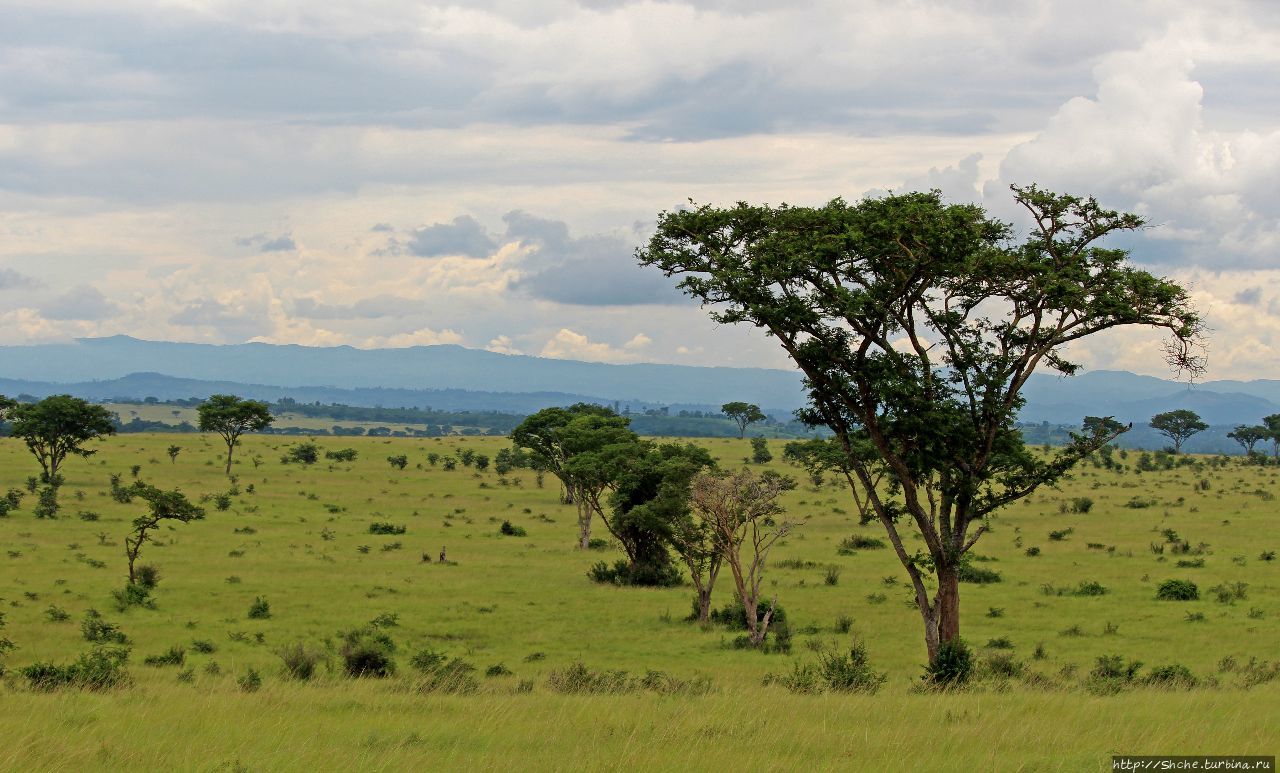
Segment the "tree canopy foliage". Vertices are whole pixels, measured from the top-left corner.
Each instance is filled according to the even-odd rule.
[[[42,479],[47,483],[56,484],[60,467],[69,455],[87,457],[96,452],[84,446],[89,441],[115,432],[113,416],[106,408],[69,395],[54,395],[32,403],[18,403],[8,400],[0,406],[12,424],[11,435],[22,438],[42,467]]]
[[[222,436],[227,445],[226,472],[229,476],[231,470],[233,449],[239,437],[246,432],[260,431],[270,426],[273,420],[269,405],[262,401],[243,399],[233,395],[216,394],[211,396],[197,408],[199,430],[207,432],[214,432]]]
[[[1188,438],[1209,428],[1208,424],[1201,420],[1200,416],[1193,411],[1186,409],[1178,409],[1172,411],[1160,413],[1153,416],[1149,423],[1151,427],[1167,437],[1173,442],[1174,454],[1180,453],[1182,445]]]

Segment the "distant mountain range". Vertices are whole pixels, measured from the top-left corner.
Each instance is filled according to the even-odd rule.
[[[526,414],[544,407],[582,401],[628,404],[634,411],[658,405],[703,410],[734,400],[753,402],[776,414],[786,414],[805,403],[799,372],[784,370],[644,364],[614,365],[501,354],[449,345],[388,349],[258,344],[220,345],[156,342],[118,336],[77,340],[69,344],[0,347],[0,393],[43,395],[66,392],[97,400],[119,397],[174,399],[229,392],[271,401],[288,396],[299,401],[394,407],[428,407],[443,410],[495,410]],[[1037,373],[1024,389],[1028,402],[1020,418],[1027,423],[1076,424],[1086,415],[1109,415],[1141,426],[1155,413],[1180,408],[1194,409],[1208,423],[1222,427],[1258,423],[1263,416],[1280,412],[1280,380],[1210,381],[1194,385],[1121,371],[1095,371],[1069,378]]]

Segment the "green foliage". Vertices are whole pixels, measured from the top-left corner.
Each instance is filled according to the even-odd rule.
[[[1194,411],[1186,409],[1179,409],[1157,414],[1150,419],[1149,424],[1153,429],[1169,438],[1174,444],[1174,454],[1180,453],[1182,444],[1190,437],[1209,428]]]
[[[38,662],[20,669],[20,673],[27,681],[32,690],[47,692],[63,689],[98,691],[106,690],[127,685],[130,678],[124,667],[130,650],[120,647],[98,647],[81,655],[72,663],[60,665],[49,662]]]
[[[280,461],[287,464],[294,463],[308,466],[317,463],[320,457],[319,446],[313,442],[307,441],[292,446]]]
[[[91,456],[95,451],[84,447],[87,442],[115,433],[116,429],[110,413],[106,408],[68,395],[53,395],[37,402],[16,404],[6,409],[7,417],[11,423],[10,434],[23,440],[42,468],[41,482],[51,483],[57,478],[60,467],[68,455],[84,457]]]
[[[937,657],[926,668],[924,679],[931,684],[944,687],[950,687],[962,685],[970,679],[974,670],[973,654],[962,639],[957,638],[939,643]]]
[[[340,633],[341,642],[339,652],[346,675],[353,677],[367,677],[384,678],[393,675],[396,669],[393,657],[396,647],[390,636],[381,630],[371,625]]]
[[[150,666],[162,667],[163,666],[180,666],[184,664],[185,660],[185,648],[175,645],[159,655],[147,656],[144,660],[144,664]]]
[[[386,522],[372,522],[368,528],[368,533],[378,535],[396,535],[405,534],[407,530],[407,526],[394,524]]]
[[[1001,582],[1001,576],[999,572],[968,563],[961,563],[957,570],[957,575],[960,582],[983,585]]]
[[[247,432],[258,432],[270,426],[273,421],[269,406],[265,402],[238,398],[234,395],[216,394],[211,396],[197,408],[199,430],[203,432],[213,432],[219,434],[227,444],[226,473],[230,474],[232,462],[232,452],[240,436]]]
[[[342,449],[326,451],[325,458],[337,462],[352,462],[356,460],[358,456],[357,450],[353,448],[344,448]]]
[[[521,537],[527,536],[527,531],[522,527],[512,525],[509,520],[504,520],[501,525],[499,531],[503,535]]]
[[[824,692],[876,694],[887,679],[887,675],[871,668],[864,643],[855,639],[847,653],[833,652],[824,648],[817,650],[817,663],[795,663],[791,673],[778,676],[766,675],[766,683],[777,683],[794,693],[813,694]]]
[[[310,680],[315,673],[318,666],[323,660],[323,655],[300,641],[282,648],[277,654],[281,659],[286,675],[290,678],[302,681]]]
[[[105,620],[97,610],[89,609],[82,620],[81,625],[81,631],[84,639],[89,642],[97,644],[127,644],[127,636],[115,625]]]
[[[460,658],[450,658],[443,654],[429,649],[424,649],[416,653],[410,660],[410,664],[420,675],[415,685],[419,691],[432,693],[463,694],[473,693],[479,688],[479,683],[474,676],[475,666]]]
[[[400,455],[388,456],[387,460],[391,467],[395,469],[403,470],[407,467],[408,461],[408,457],[401,453]]]
[[[247,614],[248,619],[267,619],[271,617],[270,603],[264,598],[259,595],[251,604]]]
[[[1157,589],[1156,598],[1160,600],[1190,601],[1199,599],[1199,590],[1195,583],[1187,580],[1171,579],[1161,583]]]
[[[773,458],[772,454],[768,448],[768,444],[765,438],[756,436],[751,439],[752,456],[751,459],[752,463],[761,465],[769,463]]]
[[[726,403],[721,406],[721,412],[737,424],[740,433],[739,438],[744,437],[746,429],[750,424],[763,421],[767,418],[758,405],[737,401]]]

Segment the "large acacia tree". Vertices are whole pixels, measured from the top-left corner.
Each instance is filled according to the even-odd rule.
[[[832,429],[847,461],[847,481],[880,522],[913,584],[931,664],[943,644],[960,636],[958,573],[962,562],[987,529],[988,515],[1062,477],[1075,463],[1125,430],[1113,420],[1092,420],[1070,445],[1044,457],[1025,448],[1015,422],[1027,380],[1039,367],[1070,376],[1079,368],[1067,359],[1066,345],[1114,328],[1129,326],[1165,328],[1173,335],[1165,354],[1176,369],[1198,371],[1197,344],[1202,325],[1182,287],[1127,264],[1127,252],[1099,244],[1106,235],[1141,228],[1140,217],[1106,210],[1093,199],[1058,195],[1032,187],[1013,189],[1016,200],[1030,216],[1030,235],[1016,242],[1012,227],[990,217],[980,206],[945,204],[937,191],[871,198],[852,204],[836,199],[821,207],[699,206],[660,215],[652,241],[636,255],[641,263],[681,277],[680,288],[712,308],[717,322],[752,324],[772,334],[803,373],[810,401],[801,418]],[[925,548],[909,552],[908,529],[917,532]]]
[[[12,435],[23,439],[42,469],[42,480],[56,488],[59,483],[59,470],[68,456],[90,457],[95,451],[85,446],[87,442],[116,432],[112,414],[106,408],[69,395],[53,395],[36,402],[18,403],[0,397],[0,410],[4,411],[12,424]]]

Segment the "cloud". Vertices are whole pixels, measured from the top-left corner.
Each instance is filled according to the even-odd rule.
[[[120,311],[120,307],[106,298],[100,290],[90,285],[80,285],[67,292],[62,294],[43,304],[39,310],[44,317],[51,320],[64,320],[99,321],[116,316]]]
[[[502,354],[517,355],[521,355],[525,353],[517,348],[511,338],[505,335],[499,335],[489,341],[485,348],[488,351]]]
[[[264,241],[259,248],[261,252],[282,252],[295,250],[297,246],[291,235],[281,235],[268,240]]]
[[[1215,131],[1206,125],[1203,86],[1192,77],[1195,63],[1183,45],[1171,41],[1104,57],[1095,68],[1096,95],[1074,98],[1063,104],[1035,138],[1012,149],[1000,165],[1000,179],[986,184],[987,197],[1008,199],[1007,183],[1036,183],[1053,190],[1096,196],[1105,206],[1139,212],[1154,226],[1140,237],[1123,240],[1139,261],[1169,265],[1206,264],[1219,268],[1272,266],[1280,249],[1280,199],[1273,193],[1280,174],[1280,131]]]
[[[616,306],[684,303],[685,299],[661,273],[640,268],[634,259],[635,239],[611,234],[597,234],[574,238],[570,236],[568,225],[561,221],[537,217],[521,211],[511,211],[502,217],[507,226],[507,239],[516,241],[528,249],[523,264],[525,273],[513,286],[535,298],[563,304],[587,306]]]
[[[652,339],[643,333],[638,333],[620,347],[615,347],[606,343],[591,341],[587,336],[567,328],[562,328],[546,343],[539,354],[544,357],[559,359],[572,359],[599,362],[633,362],[638,360],[642,352],[652,343]]]
[[[309,297],[298,298],[293,303],[293,316],[317,320],[376,319],[391,317],[401,317],[421,312],[424,306],[423,302],[411,298],[389,295],[381,295],[356,301],[350,304],[326,304]]]
[[[238,304],[227,304],[211,299],[202,299],[187,304],[167,319],[170,324],[179,326],[211,329],[227,340],[234,342],[243,342],[270,332],[272,325],[270,320],[264,312]]]
[[[418,228],[403,246],[409,254],[420,257],[461,256],[472,257],[486,257],[498,246],[477,220],[467,215],[462,215],[455,218],[449,223],[439,223]]]
[[[4,268],[0,268],[0,290],[21,289],[32,289],[42,287],[42,283],[35,279],[12,269]]]

